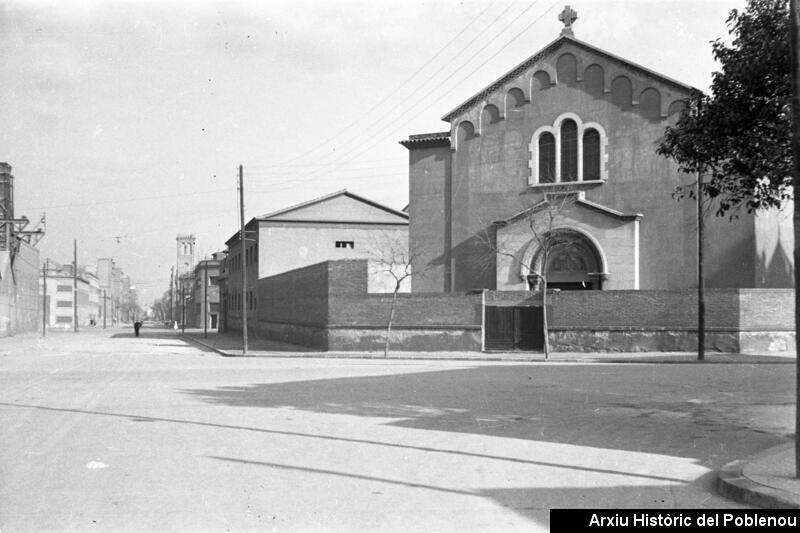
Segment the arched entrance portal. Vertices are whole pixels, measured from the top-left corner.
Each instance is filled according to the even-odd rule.
[[[538,290],[542,287],[540,273],[545,272],[548,289],[575,290],[598,290],[602,289],[604,266],[602,257],[596,245],[584,233],[569,229],[558,229],[545,234],[539,243],[530,263],[530,272],[535,274],[528,276],[528,282],[531,290]]]

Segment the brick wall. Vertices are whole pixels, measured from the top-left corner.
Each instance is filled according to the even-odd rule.
[[[259,308],[256,331],[265,337],[322,349],[339,350],[355,349],[364,350],[382,350],[393,294],[368,294],[368,260],[344,260],[325,262],[259,280],[258,291]],[[393,323],[393,349],[436,350],[461,349],[480,350],[481,306],[481,294],[406,294],[398,294],[396,313]]]
[[[550,315],[552,327],[635,328],[695,328],[697,324],[697,299],[695,290],[670,291],[666,290],[620,290],[618,291],[565,291],[554,293],[551,297]],[[706,297],[706,325],[710,328],[739,328],[739,292],[734,289],[707,290]]]

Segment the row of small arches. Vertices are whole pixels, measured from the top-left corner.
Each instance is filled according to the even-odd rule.
[[[639,113],[648,120],[657,121],[663,119],[661,91],[653,87],[647,87],[638,92],[637,98],[634,100],[634,84],[627,75],[617,75],[609,85],[609,101],[624,111],[632,109],[636,104]],[[582,89],[592,96],[599,99],[606,98],[605,71],[601,65],[594,63],[585,68],[582,80],[577,79],[577,60],[573,54],[565,53],[558,58],[555,76],[558,81],[569,86],[577,86],[580,80]],[[526,98],[523,90],[516,86],[507,91],[504,101],[505,113],[501,113],[500,109],[494,104],[486,104],[482,110],[479,119],[479,131],[483,130],[485,126],[497,123],[511,110],[520,108],[531,100]],[[531,93],[548,90],[552,87],[551,74],[544,70],[537,70],[531,78]],[[671,116],[684,110],[686,105],[684,100],[678,99],[670,103],[666,115]],[[469,121],[465,121],[460,124],[464,125],[466,138],[477,133],[473,124]]]

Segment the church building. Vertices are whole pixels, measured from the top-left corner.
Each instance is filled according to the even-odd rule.
[[[694,199],[675,200],[675,187],[695,184],[699,176],[680,173],[675,163],[655,152],[667,126],[676,123],[694,88],[581,41],[574,36],[572,26],[578,15],[567,6],[558,18],[565,24],[558,38],[442,117],[449,131],[411,136],[401,142],[409,151],[409,239],[415,271],[425,273],[412,279],[412,292],[450,292],[488,289],[501,291],[530,289],[545,273],[550,286],[564,290],[687,289],[697,286],[697,205]],[[739,213],[738,218],[716,217],[712,205],[705,221],[704,266],[708,288],[793,287],[791,212]]]

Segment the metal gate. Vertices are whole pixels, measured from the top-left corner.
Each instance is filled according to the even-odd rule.
[[[514,350],[533,351],[542,350],[544,345],[543,322],[542,307],[500,307],[486,306],[485,311],[485,350],[492,350],[509,351]]]

